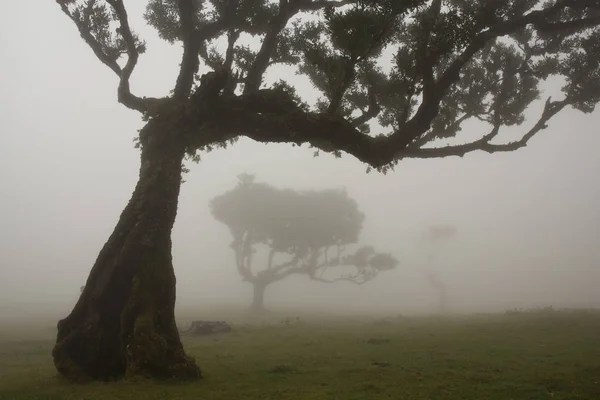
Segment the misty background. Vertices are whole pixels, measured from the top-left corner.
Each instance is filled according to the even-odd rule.
[[[549,128],[533,138],[528,146],[513,153],[488,154],[479,152],[460,158],[402,161],[392,173],[366,173],[366,165],[345,154],[341,160],[325,153],[314,159],[312,149],[273,144],[265,145],[243,139],[229,149],[203,154],[201,164],[187,164],[191,170],[182,187],[177,220],[173,232],[173,256],[177,279],[178,306],[250,305],[252,289],[236,272],[228,229],[209,215],[208,200],[236,185],[238,173],[255,173],[258,181],[295,189],[321,189],[345,187],[366,215],[361,242],[392,253],[402,262],[398,268],[361,287],[342,282],[332,285],[312,282],[303,276],[291,277],[268,288],[266,308],[307,308],[324,311],[406,313],[434,312],[438,299],[421,272],[426,263],[426,254],[417,245],[419,237],[429,225],[454,224],[459,234],[445,245],[435,269],[448,288],[451,310],[459,312],[494,311],[542,306],[567,307],[600,307],[600,156],[600,110],[588,115],[568,110],[552,120]],[[50,315],[65,317],[78,297],[98,253],[112,231],[137,181],[140,154],[131,141],[143,125],[140,115],[116,103],[117,77],[98,61],[55,2],[6,0],[0,3],[0,43],[3,50],[0,66],[0,183],[0,322],[19,316]],[[141,57],[131,82],[133,92],[140,96],[163,96],[173,87],[179,66],[180,48],[162,41],[141,19],[145,2],[127,3],[132,26],[148,42],[148,52]],[[305,97],[315,96],[306,79],[290,75]],[[271,79],[290,74],[283,68],[271,75]],[[475,137],[479,132],[473,126],[463,137]]]

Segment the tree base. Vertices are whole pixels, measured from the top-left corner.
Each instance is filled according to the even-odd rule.
[[[110,381],[121,379],[134,380],[144,379],[186,381],[198,380],[202,378],[202,374],[194,359],[185,353],[177,332],[172,335],[159,334],[145,317],[138,317],[130,341],[126,344],[109,334],[109,330],[101,328],[92,322],[82,323],[61,339],[61,334],[67,330],[68,318],[59,322],[59,338],[52,352],[55,367],[60,374],[68,380],[76,382],[86,382],[95,380]]]

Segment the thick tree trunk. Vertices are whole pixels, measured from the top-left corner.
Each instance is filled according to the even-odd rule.
[[[123,378],[143,377],[161,379],[199,379],[201,374],[193,359],[185,354],[174,319],[175,293],[175,279],[171,254],[171,232],[175,219],[181,180],[181,165],[185,149],[172,132],[161,129],[158,123],[150,122],[142,132],[142,148],[139,180],[129,202],[122,213],[115,229],[97,258],[79,300],[69,316],[59,322],[57,339],[53,352],[54,364],[61,375],[73,380],[109,380]]]
[[[267,284],[260,282],[253,282],[253,300],[251,306],[251,310],[257,312],[265,312],[264,302],[264,298]]]

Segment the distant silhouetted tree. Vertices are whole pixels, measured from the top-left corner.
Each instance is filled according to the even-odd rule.
[[[457,235],[457,230],[455,226],[451,225],[435,225],[428,228],[420,238],[420,245],[425,250],[427,259],[427,265],[424,272],[428,282],[438,295],[438,311],[442,314],[448,313],[448,293],[446,285],[439,277],[435,270],[436,256],[438,256],[442,245],[449,240]]]
[[[231,247],[235,255],[235,263],[240,276],[254,286],[253,310],[263,310],[266,286],[295,274],[303,274],[314,280],[324,282],[346,281],[358,284],[363,284],[375,278],[379,272],[394,269],[399,262],[388,253],[376,253],[372,246],[363,246],[348,254],[347,247],[357,243],[364,218],[356,203],[344,190],[299,191],[278,189],[268,184],[256,182],[253,175],[244,174],[239,176],[239,181],[236,187],[213,199],[210,204],[211,212],[216,219],[229,227],[233,240]],[[257,268],[255,260],[257,251],[262,247],[267,248],[267,255]],[[330,277],[334,268],[343,270],[334,277]]]
[[[146,0],[145,20],[163,39],[182,47],[179,69],[171,91],[159,98],[135,95],[129,81],[147,45],[133,30],[124,0],[55,0],[99,61],[117,77],[116,99],[127,108],[140,113],[146,123],[136,139],[141,152],[140,178],[115,228],[97,257],[82,294],[71,313],[60,322],[52,359],[59,373],[68,378],[102,380],[140,376],[156,378],[198,379],[202,376],[195,362],[184,351],[174,319],[175,281],[171,252],[171,231],[175,220],[184,158],[198,159],[199,152],[225,146],[244,136],[263,143],[306,144],[339,157],[344,152],[383,172],[405,159],[461,156],[472,151],[503,152],[522,148],[561,111],[570,108],[590,113],[600,99],[600,1],[589,0]],[[520,126],[530,105],[542,96],[542,86],[549,76],[562,80],[562,95],[546,101],[518,140],[501,142],[503,128]],[[307,105],[295,92],[294,87],[299,82],[291,73],[283,82],[265,78],[271,67],[283,63],[309,79],[320,99]],[[469,121],[479,121],[480,138],[469,142],[439,143],[455,137]],[[85,90],[87,82],[77,83]]]

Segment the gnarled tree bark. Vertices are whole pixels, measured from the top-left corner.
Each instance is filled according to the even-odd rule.
[[[142,146],[139,179],[131,198],[121,215],[116,228],[101,251],[92,269],[82,294],[70,315],[58,323],[57,341],[53,351],[54,363],[60,374],[72,380],[109,380],[121,378],[144,377],[163,379],[199,379],[201,373],[194,360],[184,352],[174,318],[175,292],[175,277],[172,263],[170,234],[175,220],[181,181],[182,162],[185,148],[181,140],[156,119],[145,127],[140,136]]]

